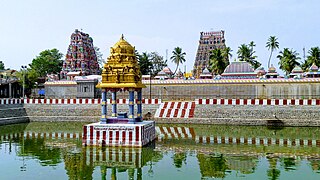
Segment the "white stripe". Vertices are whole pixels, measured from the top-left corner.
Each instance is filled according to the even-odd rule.
[[[311,105],[316,105],[316,99],[312,99]]]
[[[263,105],[267,105],[267,99],[263,99]]]
[[[217,105],[221,105],[221,99],[217,99]]]
[[[164,111],[163,115],[162,116],[162,117],[166,117],[168,113],[168,109],[167,107]]]
[[[174,116],[175,109],[172,109],[170,113],[170,116],[168,117],[173,118]]]
[[[182,110],[184,110],[180,108],[178,111],[177,118],[181,118]]]

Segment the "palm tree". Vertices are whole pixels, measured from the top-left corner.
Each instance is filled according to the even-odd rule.
[[[271,51],[268,63],[268,68],[270,67],[270,63],[273,51],[277,49],[279,49],[279,42],[277,40],[276,36],[270,36],[266,44],[266,47],[269,48],[267,49]]]
[[[177,66],[173,74],[173,76],[176,72],[179,66],[179,64],[181,64],[186,61],[184,55],[185,57],[186,53],[181,51],[183,50],[179,47],[177,47],[173,49],[175,50],[171,52],[173,53],[173,54],[170,59],[173,60],[171,61],[177,65]]]
[[[296,60],[298,60],[301,58],[297,56],[300,55],[295,51],[287,49],[289,48],[284,48],[284,50],[279,52],[279,55],[276,57],[279,58],[279,63],[280,69],[281,69],[286,72],[286,76],[287,75],[292,71],[292,69],[296,66],[301,64]]]
[[[209,61],[209,68],[208,68],[212,73],[217,74],[222,74],[227,65],[228,65],[226,61],[225,56],[223,56],[223,50],[219,49],[215,49],[211,51],[211,53]]]
[[[239,47],[238,52],[237,50],[238,57],[240,61],[245,61],[251,64],[253,67],[255,69],[261,66],[261,63],[256,60],[254,60],[258,57],[254,55],[255,51],[253,50],[252,45],[250,49],[249,46],[250,45],[243,44],[242,43]]]
[[[139,56],[138,63],[140,67],[141,71],[142,74],[145,75],[150,74],[153,66],[150,58],[150,54],[146,52],[144,52],[140,55]]]
[[[251,41],[248,45],[250,48],[252,52],[253,50],[253,48],[257,45],[253,42],[255,41]]]
[[[312,65],[313,63],[317,65],[318,66],[320,66],[320,51],[319,47],[313,47],[308,51],[309,55],[307,58],[307,59],[310,63]]]
[[[229,64],[229,59],[233,58],[232,57],[232,52],[231,54],[232,50],[230,47],[225,47],[227,48],[222,49],[222,54],[225,59],[227,63],[228,66]]]

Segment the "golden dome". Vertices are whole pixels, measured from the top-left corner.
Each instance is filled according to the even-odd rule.
[[[119,54],[129,54],[134,55],[135,49],[135,47],[134,47],[127,42],[124,38],[123,33],[119,41],[112,47],[111,48],[110,53],[114,55]]]

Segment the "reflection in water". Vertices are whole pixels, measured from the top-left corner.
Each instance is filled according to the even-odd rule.
[[[190,174],[180,178],[188,179],[193,178],[221,178],[244,177],[250,175],[264,179],[281,179],[291,173],[300,172],[304,173],[304,169],[308,169],[313,172],[312,177],[319,177],[320,167],[320,156],[319,152],[320,142],[318,135],[320,131],[319,128],[285,128],[269,129],[265,127],[239,127],[217,126],[188,126],[166,125],[157,127],[158,138],[156,142],[148,147],[142,148],[96,147],[82,147],[81,142],[81,124],[71,123],[31,123],[0,127],[0,155],[16,152],[19,162],[19,169],[23,172],[35,171],[34,167],[29,167],[25,160],[35,159],[40,166],[47,167],[63,167],[69,179],[97,179],[97,174],[102,179],[120,179],[126,177],[130,179],[150,179],[162,177],[166,178],[168,174],[172,173],[176,176],[181,176],[176,171],[186,174],[191,167],[195,170],[194,175],[198,171],[199,176],[191,177]],[[258,171],[265,157],[266,169]],[[307,168],[302,168],[306,163]]]

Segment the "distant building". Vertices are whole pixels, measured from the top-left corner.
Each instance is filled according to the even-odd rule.
[[[290,78],[303,78],[304,74],[304,73],[301,67],[300,66],[296,66],[291,72],[289,75]]]
[[[93,43],[93,39],[89,36],[89,34],[84,33],[76,29],[74,33],[71,36],[70,44],[67,51],[65,61],[64,61],[62,70],[60,74],[61,79],[68,79],[72,80],[74,76],[83,75],[95,75],[100,73],[100,71],[97,59],[96,53],[94,49]]]
[[[276,72],[276,69],[273,65],[272,63],[271,66],[270,66],[266,75],[266,78],[276,78],[280,75]]]
[[[194,65],[193,69],[193,73],[196,78],[200,78],[199,77],[205,67],[208,67],[209,63],[210,51],[214,50],[215,49],[222,49],[226,47],[225,43],[224,32],[223,30],[219,31],[205,32],[200,32],[200,38],[196,56]]]
[[[245,61],[234,61],[229,64],[221,75],[222,78],[225,79],[252,79],[257,78],[257,73],[249,63]]]
[[[320,72],[318,66],[317,66],[313,63],[311,67],[310,66],[308,73],[307,71],[306,75],[308,78],[313,78],[320,77]]]

